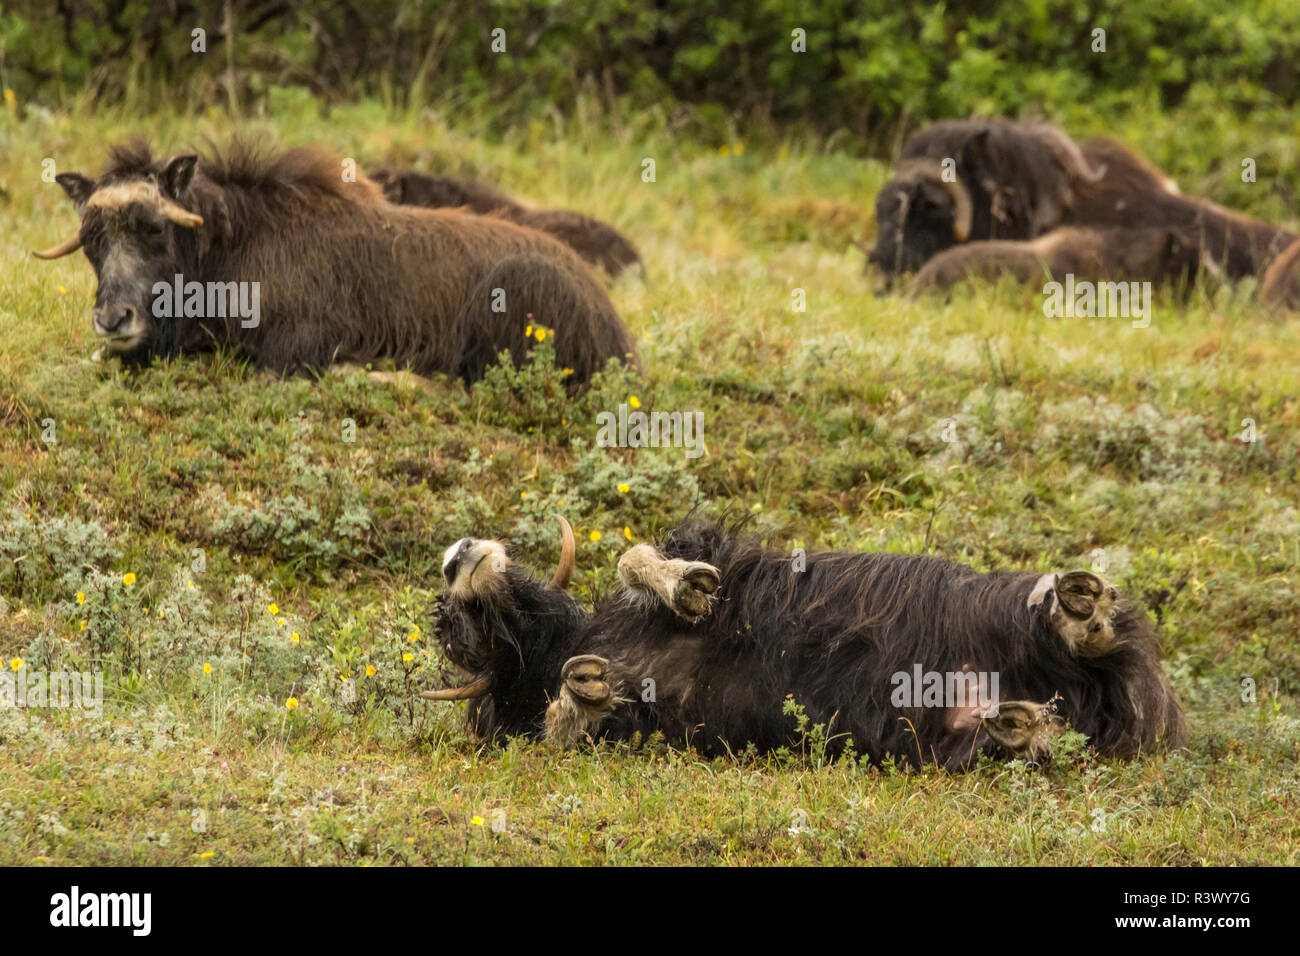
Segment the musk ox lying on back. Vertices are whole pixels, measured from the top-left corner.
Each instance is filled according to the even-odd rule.
[[[898,172],[876,197],[878,240],[868,260],[881,272],[881,286],[886,288],[897,274],[914,271],[943,249],[970,241],[995,238],[1025,241],[1061,227],[1173,228],[1197,243],[1205,258],[1232,279],[1256,274],[1297,236],[1290,231],[1181,194],[1171,180],[1126,147],[1105,138],[1076,143],[1055,126],[995,120],[941,122],[919,132],[905,143]]]
[[[135,362],[228,344],[261,367],[283,373],[322,370],[334,363],[390,360],[420,374],[442,372],[475,381],[504,350],[522,362],[531,343],[524,330],[529,323],[553,329],[557,363],[573,370],[572,384],[584,383],[611,358],[635,362],[633,342],[600,284],[573,251],[546,235],[510,223],[454,211],[392,206],[370,180],[344,181],[338,157],[303,147],[269,157],[238,143],[223,157],[155,159],[143,143],[112,149],[109,169],[96,181],[72,172],[56,177],[82,216],[78,235],[37,256],[54,259],[83,247],[99,278],[92,323],[110,351]]]
[[[591,217],[564,210],[533,208],[492,187],[474,182],[429,175],[415,171],[397,171],[382,169],[371,172],[371,178],[381,186],[387,199],[394,203],[427,207],[464,207],[475,213],[494,216],[550,234],[573,249],[585,260],[615,277],[633,264],[644,268],[635,246],[612,227]]]
[[[563,520],[564,542],[559,570],[545,586],[513,563],[499,541],[464,539],[449,547],[443,563],[448,590],[436,600],[437,636],[449,660],[467,676],[462,687],[423,693],[436,700],[468,699],[471,729],[480,736],[519,735],[570,744],[585,737],[625,740],[657,731],[712,755],[753,745],[763,751],[797,743],[799,734],[783,706],[790,697],[826,729],[836,753],[850,741],[858,754],[961,769],[982,753],[1041,757],[1068,720],[1103,756],[1128,757],[1185,742],[1184,717],[1161,673],[1156,638],[1145,615],[1098,575],[1082,571],[1054,574],[999,572],[984,574],[942,558],[864,553],[813,553],[800,560],[711,526],[685,523],[669,533],[658,549],[645,543],[631,548],[618,562],[622,587],[587,611],[564,592],[575,562],[573,535]]]
[[[1011,274],[1021,283],[1041,285],[1046,279],[1064,279],[1067,274],[1097,282],[1137,282],[1168,283],[1185,289],[1196,280],[1200,256],[1196,245],[1174,229],[1095,229],[1062,228],[1027,241],[989,240],[972,242],[947,249],[930,259],[911,281],[909,294],[948,289],[957,283],[972,278],[995,279],[1004,274]]]

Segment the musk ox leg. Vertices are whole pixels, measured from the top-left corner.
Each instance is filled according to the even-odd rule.
[[[1039,608],[1052,629],[1065,642],[1071,653],[1086,656],[1101,656],[1116,649],[1116,640],[1112,622],[1119,597],[1117,590],[1103,577],[1085,570],[1043,575],[1035,585],[1027,601],[1028,608]]]
[[[593,734],[617,702],[610,679],[608,661],[596,655],[579,655],[569,659],[562,668],[560,693],[548,707],[545,719],[545,739],[564,747],[572,746],[585,736]]]
[[[1065,730],[1064,724],[1055,713],[1052,705],[1027,701],[999,702],[996,716],[985,718],[982,725],[995,742],[1014,755],[1034,761],[1052,756],[1054,738]]]
[[[624,585],[652,602],[661,602],[678,616],[691,623],[699,622],[710,613],[714,594],[720,585],[720,573],[717,568],[704,562],[665,558],[659,551],[649,544],[639,544],[627,551],[619,560],[618,573]]]

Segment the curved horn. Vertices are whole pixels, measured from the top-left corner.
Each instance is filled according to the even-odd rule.
[[[954,204],[953,237],[959,244],[968,241],[971,232],[973,219],[973,209],[969,194],[965,186],[958,180],[949,180],[945,178],[942,165],[936,160],[925,158],[917,158],[903,162],[896,176],[898,180],[916,182],[922,179],[933,179],[948,193]],[[904,220],[907,213],[904,209]]]
[[[971,232],[973,219],[973,210],[969,195],[965,187],[961,183],[956,181],[947,182],[940,179],[942,184],[953,200],[954,206],[953,235],[958,244],[968,241]]]
[[[195,228],[202,225],[204,221],[202,217],[185,209],[171,200],[162,197],[159,203],[159,208],[166,219],[185,228]]]
[[[1105,175],[1107,168],[1105,164],[1099,164],[1096,169],[1092,168],[1076,142],[1063,131],[1054,125],[1043,123],[1034,127],[1034,131],[1046,141],[1048,147],[1070,178],[1096,184]]]
[[[568,588],[575,565],[576,551],[576,544],[573,531],[570,525],[564,517],[558,514],[554,516],[561,526],[562,534],[562,547],[560,559],[555,573],[548,586],[549,588],[563,591]]]
[[[452,701],[477,698],[484,696],[489,692],[490,681],[489,677],[481,677],[464,686],[457,688],[450,688],[421,692],[421,698],[440,701]]]
[[[57,246],[41,251],[33,250],[31,255],[43,260],[50,260],[62,257],[72,253],[81,248],[82,244],[79,234],[73,236]]]

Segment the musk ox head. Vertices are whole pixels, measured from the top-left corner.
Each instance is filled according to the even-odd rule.
[[[881,189],[876,201],[877,242],[867,260],[881,273],[878,291],[888,289],[897,274],[914,272],[937,253],[970,239],[972,209],[969,194],[963,185],[945,173],[939,162],[927,159],[905,161],[894,178]]]
[[[447,589],[436,602],[436,632],[444,654],[465,679],[458,687],[422,692],[426,699],[451,700],[493,698],[494,718],[492,728],[520,734],[545,710],[547,682],[568,656],[563,650],[576,640],[585,614],[566,592],[574,568],[576,548],[573,533],[567,521],[557,516],[563,535],[560,563],[548,584],[542,584],[511,560],[500,541],[465,538],[447,548],[442,566]],[[517,717],[503,722],[502,716],[515,709]]]
[[[146,155],[119,149],[114,171],[96,181],[73,171],[55,177],[81,216],[78,233],[49,250],[33,252],[40,259],[55,259],[82,248],[96,272],[98,283],[92,317],[93,328],[109,351],[127,357],[148,354],[160,324],[153,314],[153,286],[160,281],[170,282],[194,252],[196,231],[205,220],[185,207],[198,156],[183,154],[165,162],[151,163]]]

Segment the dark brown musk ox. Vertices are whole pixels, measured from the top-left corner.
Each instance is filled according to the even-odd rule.
[[[880,288],[888,288],[899,274],[914,271],[939,252],[956,244],[992,238],[1026,240],[1065,226],[1104,228],[1172,228],[1199,243],[1204,266],[1234,279],[1257,274],[1296,237],[1294,233],[1203,200],[1183,196],[1171,179],[1124,145],[1101,137],[1077,144],[1055,125],[997,120],[939,122],[917,133],[905,143],[897,174],[877,196],[877,243],[868,260],[878,271]]]
[[[222,156],[155,158],[143,142],[112,149],[109,168],[97,181],[73,172],[56,177],[82,217],[77,235],[37,256],[51,260],[83,248],[99,279],[92,320],[108,351],[136,363],[225,344],[263,368],[283,374],[321,371],[334,364],[390,361],[418,374],[447,373],[473,382],[504,352],[524,362],[534,341],[524,334],[529,323],[553,330],[557,365],[573,370],[570,380],[576,388],[613,358],[635,364],[634,343],[601,285],[574,252],[548,236],[507,222],[453,211],[393,206],[364,176],[346,182],[341,158],[311,146],[270,154],[245,143],[233,143]],[[186,314],[164,294],[174,282],[182,285]],[[233,306],[256,302],[258,316]]]
[[[914,272],[933,256],[954,245],[986,239],[1028,239],[1057,227],[1072,201],[1076,184],[1095,180],[1099,175],[1068,136],[1050,124],[1026,124],[1003,121],[944,121],[925,128],[906,140],[895,176],[881,188],[876,200],[877,242],[867,261],[879,270],[884,288],[899,274]]]
[[[463,679],[460,687],[422,692],[430,700],[468,700],[470,729],[479,737],[521,736],[569,746],[583,739],[632,740],[655,733],[712,754],[797,746],[801,737],[786,702],[791,700],[827,732],[832,754],[852,746],[858,755],[961,770],[982,754],[1044,758],[1066,724],[1083,733],[1101,755],[1125,758],[1185,743],[1184,717],[1161,671],[1157,638],[1146,615],[1100,576],[1087,571],[982,573],[938,557],[867,553],[781,553],[733,531],[688,520],[669,532],[657,547],[642,543],[625,552],[617,565],[622,586],[587,610],[565,591],[574,569],[576,543],[564,519],[560,567],[545,585],[511,560],[502,542],[465,538],[448,548],[444,558],[445,592],[436,599],[436,639]]]
[[[960,282],[971,279],[995,280],[1004,275],[1012,275],[1019,283],[1039,285],[1053,279],[1062,280],[1068,275],[1095,282],[1149,282],[1186,290],[1195,282],[1201,261],[1198,245],[1173,228],[1099,229],[1060,228],[1031,240],[983,240],[952,247],[931,258],[909,282],[910,295],[948,289]]]
[[[1275,309],[1300,311],[1300,240],[1291,245],[1272,262],[1262,279],[1259,296],[1263,303]]]
[[[637,266],[644,276],[644,266],[635,245],[611,226],[589,216],[565,210],[535,208],[492,187],[480,183],[410,171],[379,169],[370,173],[371,178],[381,186],[387,199],[393,203],[433,208],[462,207],[478,214],[494,216],[550,234],[573,249],[587,262],[604,269],[610,276],[617,276],[630,266]]]

